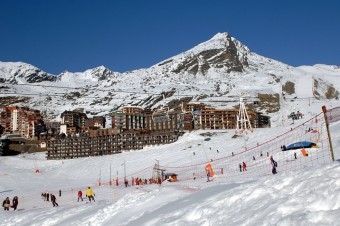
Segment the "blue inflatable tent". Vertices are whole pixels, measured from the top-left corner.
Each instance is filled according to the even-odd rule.
[[[292,150],[298,149],[309,148],[317,147],[317,144],[313,143],[314,142],[304,141],[299,141],[301,142],[297,142],[289,145],[285,148],[284,147],[283,151]]]

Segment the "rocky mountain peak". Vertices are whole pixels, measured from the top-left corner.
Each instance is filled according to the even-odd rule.
[[[170,59],[161,62],[158,66],[166,65],[172,69],[169,71],[176,73],[176,74],[187,73],[195,75],[199,74],[206,75],[210,69],[221,69],[227,73],[234,72],[240,72],[244,71],[244,68],[248,66],[247,55],[251,52],[247,47],[227,33],[218,33],[209,40],[200,44],[189,50]]]
[[[106,80],[108,78],[112,77],[114,74],[115,73],[104,66],[100,66],[86,71],[85,70],[85,74],[89,73],[92,77],[98,78],[98,80]]]

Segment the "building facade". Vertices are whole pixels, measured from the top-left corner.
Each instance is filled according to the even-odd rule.
[[[60,137],[47,140],[47,159],[69,159],[93,156],[112,155],[110,154],[120,153],[125,150],[139,150],[146,146],[165,144],[175,142],[182,133],[176,132],[164,132],[158,133],[138,131],[120,133],[119,129],[104,129],[102,130],[92,130],[87,133],[61,135]]]
[[[0,124],[3,129],[3,132],[10,133],[16,133],[23,137],[27,138],[31,138],[38,137],[40,133],[44,132],[46,129],[43,119],[40,113],[40,111],[36,110],[32,110],[27,108],[14,106],[4,106],[0,108]]]
[[[87,114],[74,111],[64,111],[61,115],[61,124],[67,125],[67,133],[79,132],[83,132],[87,130],[89,128],[88,123],[88,119]]]
[[[95,116],[92,118],[88,118],[88,125],[89,129],[104,129],[106,125],[106,118],[102,116]]]

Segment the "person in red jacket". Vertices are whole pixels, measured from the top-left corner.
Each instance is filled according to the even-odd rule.
[[[82,195],[82,191],[80,189],[78,192],[78,203],[81,198],[81,201],[83,201]]]
[[[242,168],[243,166],[243,171],[247,171],[247,166],[245,162],[243,162]]]

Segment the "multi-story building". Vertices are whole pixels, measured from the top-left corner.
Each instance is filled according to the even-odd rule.
[[[133,131],[131,132],[127,131],[122,133],[117,129],[109,128],[111,129],[95,130],[91,130],[87,133],[72,134],[62,135],[61,137],[53,138],[47,140],[47,159],[68,159],[93,156],[99,156],[120,153],[125,150],[136,150],[143,149],[143,147],[153,145],[167,144],[175,142],[182,133],[174,131],[168,132],[155,132]]]
[[[125,107],[112,115],[112,128],[106,129],[89,130],[86,134],[76,130],[76,123],[70,124],[66,124],[67,121],[73,122],[78,121],[73,118],[78,114],[70,115],[70,111],[64,114],[60,131],[65,133],[63,136],[47,138],[47,159],[53,159],[76,158],[82,157],[104,155],[119,153],[124,150],[137,150],[149,145],[157,145],[175,142],[182,133],[183,129],[187,130],[198,129],[235,129],[237,124],[238,110],[230,109],[217,109],[201,104],[187,104],[182,106],[181,110],[172,110],[158,109],[153,111],[149,109],[143,109],[139,107]],[[248,112],[249,117],[253,127],[257,127],[266,123],[267,118],[256,113],[252,112]],[[257,122],[261,119],[261,125]]]
[[[12,132],[14,132],[16,131],[20,133],[22,131],[22,127],[24,123],[23,122],[23,115],[24,109],[21,107],[13,106],[9,106],[8,109],[10,112],[10,126],[9,130]]]
[[[47,133],[50,134],[60,134],[60,127],[61,123],[59,122],[51,121],[49,122],[45,122],[46,126]]]
[[[24,115],[25,113],[24,121],[23,119],[23,124],[24,128],[22,136],[28,138],[36,137],[41,133],[47,130],[41,115],[39,111],[35,110],[25,110]]]
[[[187,112],[191,112],[193,116],[194,120],[194,128],[196,129],[200,128],[205,129],[236,129],[237,125],[237,121],[239,110],[237,109],[218,109],[202,104],[183,104],[182,109]],[[269,117],[256,112],[248,111],[247,113],[249,117],[250,122],[253,128],[264,127],[270,126],[270,121]]]
[[[0,124],[2,128],[3,132],[11,132],[10,127],[11,129],[11,112],[8,108],[7,106],[1,106],[0,109]]]
[[[103,116],[94,116],[93,118],[89,118],[88,121],[88,125],[90,129],[101,129],[105,128],[106,120],[107,119]]]
[[[37,137],[41,132],[45,131],[45,127],[40,111],[36,110],[31,110],[27,108],[12,106],[0,107],[0,123],[4,131],[4,132],[11,133],[15,132],[16,133],[23,137],[30,138]]]
[[[177,131],[183,129],[183,123],[181,120],[181,111],[171,111],[160,109],[153,111],[149,109],[145,109],[133,107],[125,107],[119,112],[117,112],[112,115],[112,128],[117,128],[121,130],[121,131],[134,130],[160,131]]]
[[[199,129],[235,129],[237,126],[237,119],[239,112],[237,109],[217,109],[201,103],[199,104],[182,104],[182,110],[169,110],[159,109],[152,111],[148,109],[142,110],[144,109],[133,107],[125,107],[119,112],[112,115],[112,128],[118,128],[122,131],[131,130],[165,131],[175,131]],[[250,122],[253,128],[266,126],[269,122],[269,118],[254,112],[249,111],[248,114]]]
[[[78,132],[83,132],[88,129],[88,119],[86,114],[84,113],[77,112],[73,111],[64,111],[61,115],[61,125],[67,125],[67,130],[71,130],[67,132],[75,131]]]

